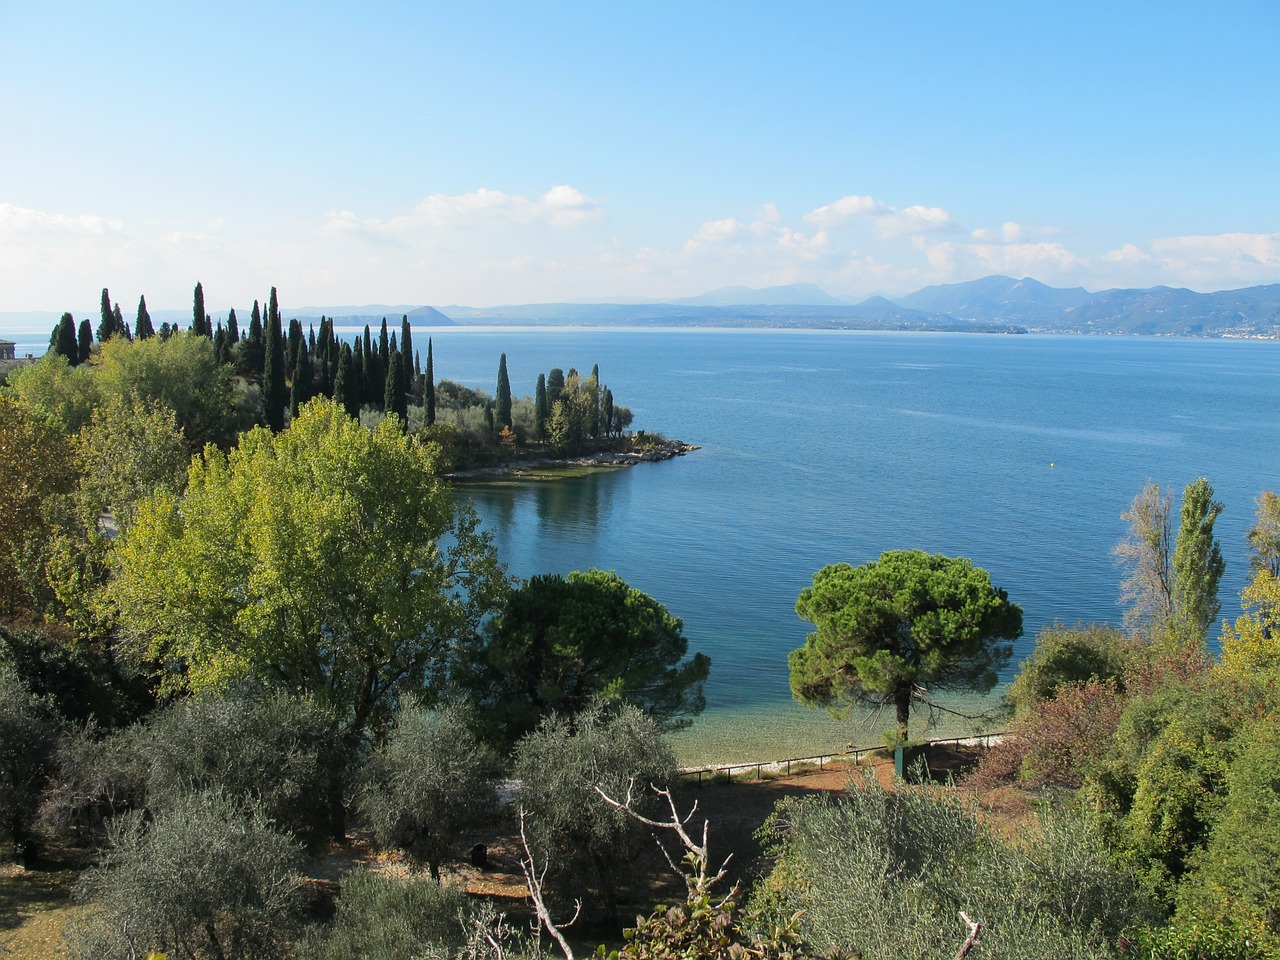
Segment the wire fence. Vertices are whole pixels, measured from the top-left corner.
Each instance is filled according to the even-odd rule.
[[[851,745],[843,751],[803,757],[682,769],[679,776],[700,786],[706,778],[714,782],[719,776],[732,783],[735,772],[749,774],[754,771],[756,781],[763,779],[764,773],[791,775],[793,768],[817,766],[819,770],[824,770],[827,763],[857,761],[865,755],[885,750],[883,746],[855,747]],[[948,738],[926,741],[917,746],[924,748],[949,745],[968,745],[986,747],[1006,736],[1005,732],[1001,731],[966,737]]]

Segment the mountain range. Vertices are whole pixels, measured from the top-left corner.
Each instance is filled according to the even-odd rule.
[[[671,326],[897,330],[1271,338],[1280,340],[1280,283],[1207,293],[1163,286],[1090,292],[1080,287],[1054,288],[1031,278],[992,276],[967,282],[930,286],[894,299],[876,296],[860,300],[835,297],[811,283],[760,288],[726,287],[684,299],[538,303],[492,307],[385,305],[285,308],[284,316],[316,323],[322,315],[335,319],[340,326],[379,325],[384,317],[393,323],[405,314],[419,326],[481,325]],[[0,336],[8,326],[44,323],[45,314],[0,314]],[[190,324],[190,311],[152,310],[153,320]],[[48,324],[56,322],[58,314],[48,312]]]

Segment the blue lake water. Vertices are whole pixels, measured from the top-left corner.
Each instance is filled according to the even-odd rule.
[[[1126,531],[1119,515],[1149,479],[1179,492],[1190,480],[1206,475],[1226,509],[1216,528],[1228,565],[1221,591],[1222,616],[1234,618],[1247,569],[1245,538],[1261,490],[1280,490],[1280,343],[1269,341],[737,330],[733,331],[577,328],[418,328],[414,340],[420,352],[433,337],[436,376],[494,392],[499,354],[506,352],[513,392],[532,395],[538,372],[599,364],[603,381],[635,415],[635,425],[698,444],[704,449],[678,460],[550,483],[462,487],[459,495],[475,503],[511,573],[518,577],[596,567],[613,570],[682,617],[691,647],[712,657],[707,712],[677,742],[686,763],[770,759],[832,751],[849,742],[875,743],[891,718],[837,721],[791,702],[787,681],[786,654],[804,642],[808,626],[793,613],[797,595],[821,566],[838,561],[860,564],[889,549],[915,548],[972,558],[1024,608],[1025,633],[1014,658],[1025,656],[1045,623],[1118,620],[1118,570],[1109,551]],[[48,334],[0,333],[42,353]],[[943,734],[966,732],[954,719],[940,728]]]
[[[825,563],[862,563],[889,549],[914,548],[972,558],[1024,608],[1025,632],[1014,661],[1029,653],[1039,628],[1055,621],[1119,621],[1117,569],[1110,550],[1126,531],[1119,515],[1149,479],[1179,491],[1196,476],[1208,476],[1226,509],[1216,528],[1228,565],[1221,593],[1223,615],[1234,618],[1247,567],[1246,535],[1260,491],[1280,488],[1280,343],[1247,341],[841,332],[441,328],[432,330],[436,376],[494,392],[499,353],[506,352],[513,393],[532,393],[538,372],[599,364],[602,380],[635,414],[635,425],[703,446],[700,451],[674,461],[550,483],[465,487],[514,576],[598,567],[613,570],[682,617],[691,646],[713,658],[707,711],[678,742],[686,762],[777,758],[832,750],[848,742],[877,743],[888,716],[860,725],[795,705],[788,692],[786,656],[805,639],[808,625],[793,613],[797,594]],[[966,726],[952,719],[940,732],[962,733]],[[415,332],[415,346],[425,347],[426,330]]]

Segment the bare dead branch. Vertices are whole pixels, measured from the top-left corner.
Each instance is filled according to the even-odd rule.
[[[521,843],[526,856],[519,861],[538,917],[542,925],[558,945],[566,960],[575,960],[572,949],[561,931],[561,927],[568,928],[576,922],[580,914],[582,905],[580,900],[575,901],[575,911],[573,917],[566,923],[558,925],[552,919],[543,896],[543,883],[547,869],[545,866],[539,874],[525,834],[525,811],[521,809],[519,818]]]
[[[970,919],[965,912],[961,911],[959,915],[963,922],[968,926],[969,930],[968,936],[960,948],[956,956],[956,960],[964,960],[968,955],[973,946],[976,944],[981,926],[981,922],[976,922]]]

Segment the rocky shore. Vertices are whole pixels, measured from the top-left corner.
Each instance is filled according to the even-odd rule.
[[[604,451],[575,457],[557,458],[540,455],[517,457],[504,464],[456,471],[444,475],[447,480],[482,480],[503,478],[554,479],[557,474],[567,475],[584,470],[625,467],[644,462],[658,462],[672,459],[700,449],[697,445],[689,444],[679,440],[663,440],[639,450]]]

